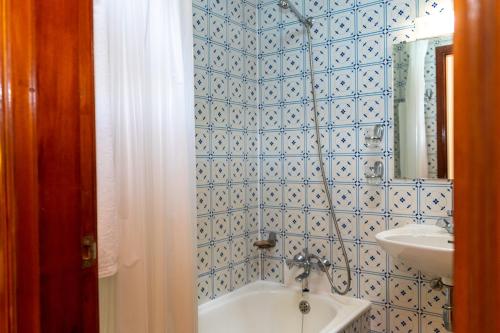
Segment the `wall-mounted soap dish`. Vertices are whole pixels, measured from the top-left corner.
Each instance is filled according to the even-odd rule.
[[[368,148],[377,148],[381,146],[383,137],[384,129],[383,125],[379,124],[378,124],[367,130],[365,134],[365,143]]]
[[[375,185],[380,184],[383,180],[384,170],[383,163],[380,161],[376,161],[371,167],[367,167],[365,173],[365,177],[368,184]]]
[[[259,240],[254,242],[253,245],[260,249],[267,249],[275,247],[277,242],[277,237],[275,232],[269,232],[268,238],[265,240]]]

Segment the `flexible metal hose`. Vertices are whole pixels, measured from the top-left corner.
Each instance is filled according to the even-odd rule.
[[[347,294],[350,289],[352,280],[349,262],[343,239],[341,234],[333,204],[331,193],[326,176],[324,163],[321,148],[321,139],[319,125],[317,105],[315,85],[314,68],[312,45],[311,26],[307,24],[305,26],[307,33],[308,40],[309,58],[311,81],[311,86],[313,99],[314,121],[315,125],[316,139],[320,170],[324,187],[327,197],[330,214],[330,226],[333,230],[334,225],[340,243],[343,256],[347,270],[347,284],[344,290],[340,290],[334,286],[332,278],[325,267],[325,271],[329,280],[333,292],[343,295]]]

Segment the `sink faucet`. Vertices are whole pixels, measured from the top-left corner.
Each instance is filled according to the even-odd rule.
[[[326,270],[332,265],[329,261],[314,254],[309,254],[307,247],[302,253],[295,255],[293,259],[286,260],[286,263],[289,268],[296,266],[305,269],[302,273],[295,277],[295,281],[302,283],[302,291],[307,292],[309,291],[308,284],[308,279],[312,268],[313,269],[319,269],[326,272]],[[313,258],[316,261],[312,261]]]
[[[452,211],[448,211],[447,213],[448,217],[443,217],[437,220],[439,221],[436,222],[436,226],[440,227],[446,230],[449,234],[453,234],[454,230],[453,217]]]

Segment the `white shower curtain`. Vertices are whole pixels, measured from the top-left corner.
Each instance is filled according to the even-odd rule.
[[[408,43],[409,61],[408,75],[406,86],[405,103],[401,103],[398,107],[400,127],[400,154],[401,176],[404,178],[428,178],[428,166],[425,115],[425,80],[424,76],[425,68],[425,57],[428,46],[428,40],[419,40]]]
[[[110,112],[113,141],[113,167],[116,198],[117,234],[117,274],[100,281],[101,333],[196,332],[195,245],[195,152],[194,135],[191,1],[177,0],[94,0],[96,42],[101,34],[107,35],[96,46],[96,87],[107,87],[109,95],[100,94],[101,98],[110,98],[97,112]],[[99,70],[97,63],[108,65]]]

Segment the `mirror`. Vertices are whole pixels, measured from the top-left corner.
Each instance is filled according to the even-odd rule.
[[[394,178],[405,179],[453,179],[453,57],[452,36],[446,36],[401,43],[393,45],[394,111]]]

